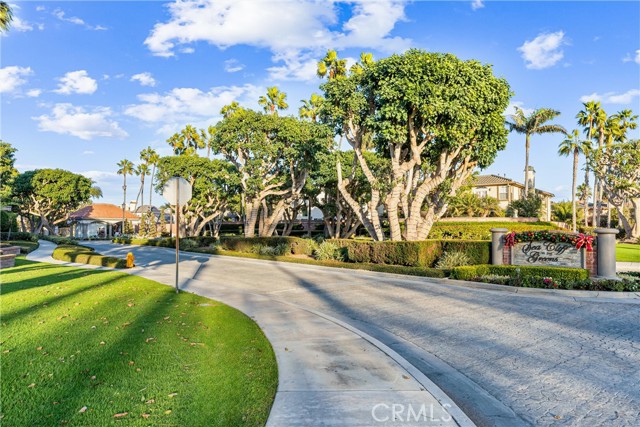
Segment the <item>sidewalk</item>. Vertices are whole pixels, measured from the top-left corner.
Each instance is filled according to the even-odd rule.
[[[185,258],[181,263],[181,289],[220,301],[240,310],[253,319],[262,329],[273,346],[279,368],[279,385],[267,425],[275,427],[294,426],[385,426],[393,425],[433,427],[440,426],[474,426],[473,422],[434,384],[416,368],[390,348],[356,328],[323,314],[265,296],[236,290],[231,286],[212,285],[204,281],[191,279],[197,275],[198,260]],[[149,265],[122,271],[174,286],[175,271],[172,265]],[[54,260],[50,256],[56,245],[40,240],[40,248],[26,257],[30,260],[93,268],[87,265],[67,263]]]

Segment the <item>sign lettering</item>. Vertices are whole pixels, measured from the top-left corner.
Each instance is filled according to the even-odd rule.
[[[537,241],[527,242],[516,243],[512,248],[512,264],[517,265],[551,266],[583,268],[583,250],[579,250],[569,243],[559,242]]]

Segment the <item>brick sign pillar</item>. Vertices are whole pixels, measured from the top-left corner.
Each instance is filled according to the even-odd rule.
[[[602,228],[598,228],[594,230],[597,235],[597,243],[596,247],[597,255],[597,276],[610,279],[616,279],[616,240],[615,238],[618,233],[618,229]]]
[[[492,240],[491,261],[493,265],[503,265],[503,257],[504,241],[503,236],[509,231],[505,228],[491,228]]]

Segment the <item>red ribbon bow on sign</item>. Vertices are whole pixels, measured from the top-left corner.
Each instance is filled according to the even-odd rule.
[[[580,249],[584,246],[588,252],[593,250],[593,243],[594,237],[590,236],[580,233],[576,242],[576,249]]]
[[[505,238],[505,246],[507,247],[511,247],[515,245],[515,232],[511,232],[511,233],[505,235],[504,240]]]

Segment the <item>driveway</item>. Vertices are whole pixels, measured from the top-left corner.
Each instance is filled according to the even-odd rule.
[[[562,426],[640,426],[640,306],[637,299],[601,300],[515,293],[510,288],[503,291],[455,286],[438,279],[410,278],[394,275],[236,258],[182,253],[181,276],[205,282],[211,287],[232,288],[305,307],[342,320],[385,343],[415,365],[455,401],[478,426],[514,426],[523,425]],[[175,262],[175,253],[165,248],[124,246],[107,243],[89,243],[103,254],[123,256],[129,251],[135,254],[137,264],[145,269],[147,278],[156,269],[166,269]]]

